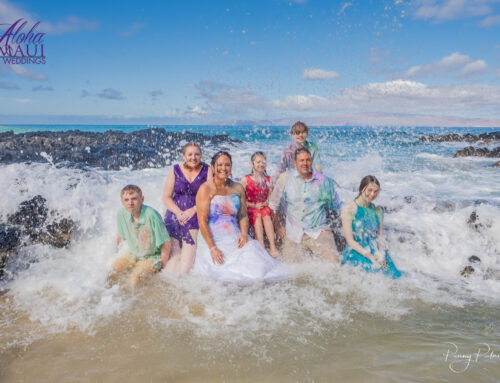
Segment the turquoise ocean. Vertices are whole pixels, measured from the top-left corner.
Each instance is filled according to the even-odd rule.
[[[419,142],[421,135],[494,132],[500,128],[312,127],[308,138],[319,145],[324,172],[336,181],[339,194],[346,203],[354,198],[361,178],[370,173],[381,181],[381,192],[376,203],[386,208],[385,227],[391,258],[407,276],[397,281],[349,267],[337,267],[312,259],[302,262],[297,277],[283,282],[242,287],[207,280],[191,275],[181,279],[159,274],[141,288],[133,292],[117,285],[107,289],[105,280],[115,254],[115,215],[120,206],[119,191],[125,184],[136,183],[144,190],[145,203],[164,213],[161,194],[169,166],[138,170],[107,171],[60,168],[49,162],[39,163],[0,165],[0,217],[13,213],[20,202],[39,194],[45,197],[49,207],[76,221],[78,228],[68,249],[56,249],[42,245],[25,246],[20,255],[33,260],[29,268],[16,270],[16,278],[0,280],[0,382],[251,382],[500,382],[500,170],[492,166],[499,158],[452,158],[455,152],[471,144],[463,142]],[[233,157],[233,178],[239,179],[250,171],[250,155],[259,149],[267,154],[268,172],[274,174],[282,149],[291,142],[288,127],[245,126],[1,125],[0,132],[63,131],[71,130],[92,131],[120,130],[128,132],[157,126],[173,132],[191,131],[208,135],[225,134],[240,142],[227,146]],[[472,277],[462,278],[460,272],[473,254],[483,260]],[[206,145],[203,155],[207,162],[217,148]],[[467,222],[474,212],[480,225],[475,228]],[[495,144],[473,144],[492,149]]]

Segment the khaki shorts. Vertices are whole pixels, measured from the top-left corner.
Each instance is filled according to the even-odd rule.
[[[306,234],[303,235],[301,243],[297,243],[293,241],[286,235],[283,241],[282,252],[284,260],[288,262],[296,262],[304,259],[307,254],[311,254],[336,263],[339,263],[338,253],[332,233],[330,229],[326,228],[321,233],[317,239],[315,239]]]

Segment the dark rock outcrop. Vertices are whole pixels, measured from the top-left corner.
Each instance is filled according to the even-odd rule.
[[[85,132],[77,130],[62,132],[34,132],[19,134],[11,132],[0,133],[0,163],[35,162],[45,162],[49,161],[60,166],[77,167],[95,167],[110,170],[117,170],[123,167],[129,167],[133,169],[164,167],[179,159],[183,143],[193,141],[198,142],[202,147],[210,145],[233,144],[239,142],[224,135],[206,136],[202,134],[189,132],[168,132],[162,128],[151,128],[128,133],[110,130],[103,133],[93,132]]]
[[[21,231],[17,228],[8,226],[4,224],[0,224],[0,277],[1,277],[5,261],[7,259],[8,255],[17,250],[17,249],[21,243]]]
[[[49,211],[46,205],[46,199],[39,195],[21,203],[17,211],[13,214],[8,216],[6,223],[0,223],[0,277],[2,276],[3,268],[8,257],[15,256],[18,251],[23,247],[31,244],[40,243],[59,248],[68,247],[71,241],[71,235],[75,226],[74,222],[70,219],[61,217],[59,213],[55,211]]]
[[[490,143],[494,141],[500,141],[500,131],[495,132],[484,133],[477,135],[468,134],[463,134],[454,133],[442,135],[432,136],[424,136],[420,137],[419,141],[424,142],[468,142],[472,143],[479,142]]]
[[[500,157],[500,146],[497,147],[491,150],[490,150],[486,148],[475,148],[472,146],[470,146],[458,151],[455,153],[454,157],[467,157],[472,156],[487,157],[496,158]]]

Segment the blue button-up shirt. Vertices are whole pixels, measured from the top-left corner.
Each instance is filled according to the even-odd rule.
[[[301,177],[296,169],[292,169],[280,175],[269,200],[269,207],[276,212],[281,201],[285,201],[287,205],[286,212],[286,233],[289,238],[296,243],[300,243],[304,233],[315,239],[319,236],[322,231],[328,226],[325,206],[334,210],[340,210],[342,203],[335,189],[333,180],[321,173],[317,172],[313,172],[311,179],[305,180]]]

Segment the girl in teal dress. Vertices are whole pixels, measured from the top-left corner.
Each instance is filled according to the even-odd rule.
[[[359,189],[359,194],[354,201],[346,205],[342,210],[342,225],[347,244],[346,248],[343,253],[343,264],[348,263],[356,266],[360,266],[368,272],[382,272],[393,279],[401,277],[402,273],[395,266],[386,249],[383,237],[383,217],[381,209],[375,206],[372,202],[378,195],[380,188],[380,182],[373,176],[367,176],[362,179]]]

